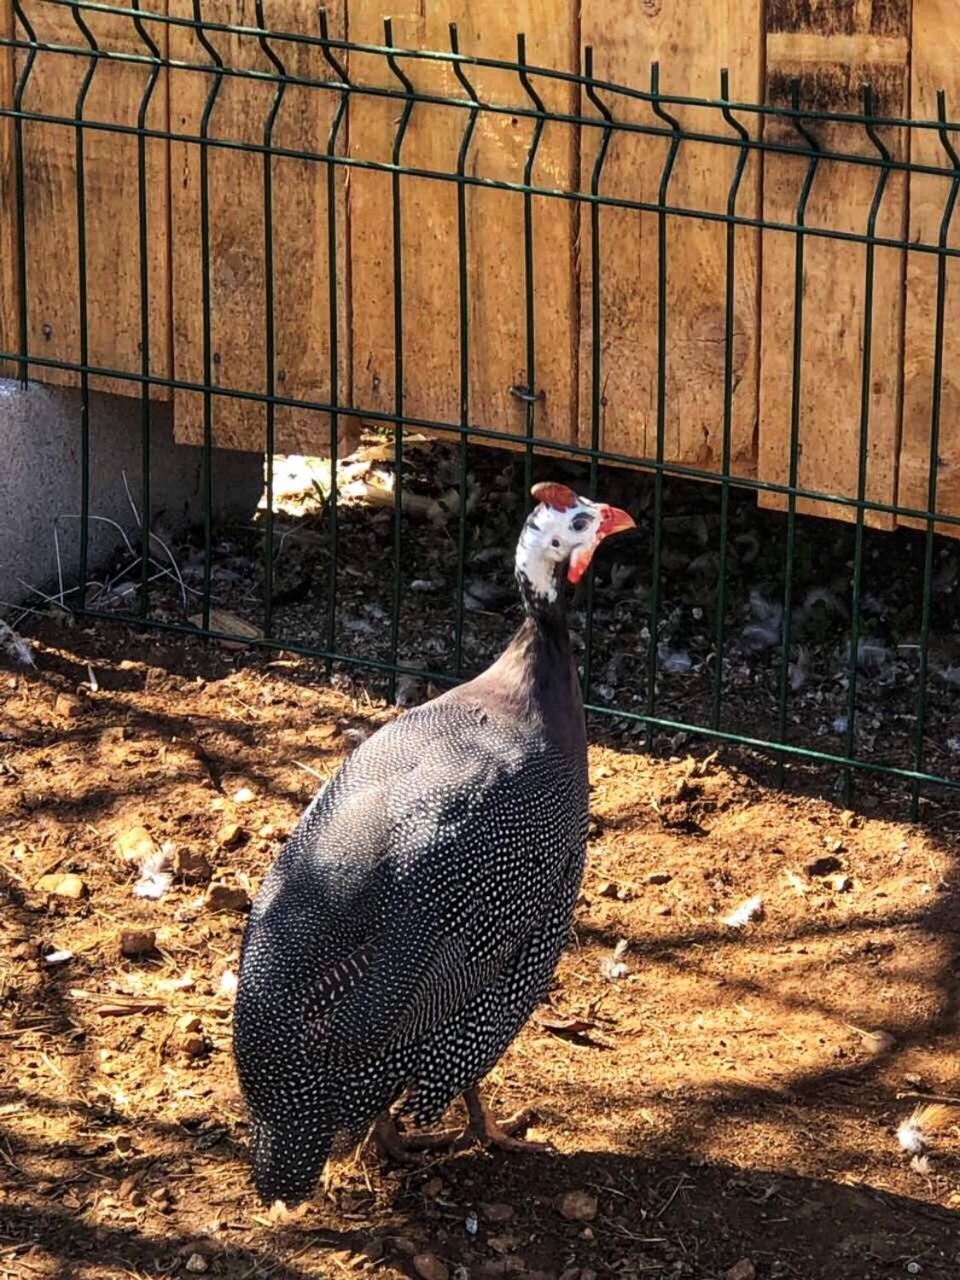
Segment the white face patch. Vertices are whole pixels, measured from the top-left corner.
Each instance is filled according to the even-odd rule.
[[[526,579],[533,594],[551,604],[555,602],[558,596],[556,566],[568,562],[575,551],[592,549],[597,539],[600,521],[600,513],[597,505],[584,498],[578,498],[577,504],[562,511],[542,503],[533,510],[525,523],[516,549],[516,571]]]

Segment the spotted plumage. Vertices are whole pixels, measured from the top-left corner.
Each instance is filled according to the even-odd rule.
[[[244,938],[233,1040],[239,1076],[251,1115],[254,1181],[264,1199],[295,1203],[308,1196],[338,1137],[361,1137],[375,1118],[393,1104],[419,1124],[428,1124],[490,1071],[547,991],[567,933],[582,874],[587,824],[586,746],[582,707],[563,609],[563,576],[579,577],[601,537],[631,523],[624,513],[589,502],[554,484],[528,520],[517,549],[517,573],[527,617],[503,656],[481,676],[383,727],[360,746],[308,807],[258,893]]]

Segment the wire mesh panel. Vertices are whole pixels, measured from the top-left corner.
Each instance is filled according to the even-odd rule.
[[[695,733],[836,770],[848,789],[855,768],[902,782],[917,811],[922,786],[960,786],[946,741],[956,709],[952,551],[960,510],[941,500],[942,440],[960,175],[959,134],[940,91],[935,119],[910,120],[881,109],[869,85],[846,113],[812,108],[794,82],[783,106],[732,100],[728,74],[718,70],[716,99],[664,93],[657,63],[643,87],[606,80],[589,46],[580,73],[536,65],[521,34],[511,60],[464,52],[454,24],[445,50],[401,49],[387,19],[381,45],[339,39],[303,6],[292,6],[299,30],[270,31],[260,2],[251,28],[174,0],[162,12],[76,0],[12,0],[12,23],[0,42],[0,147],[7,285],[0,307],[0,361],[27,377],[79,387],[80,612],[229,639],[222,606],[258,603],[251,641],[381,673],[392,699],[403,677],[451,683],[474,670],[510,620],[474,580],[479,565],[509,581],[509,555],[483,529],[508,543],[534,478],[561,466],[590,494],[613,487],[638,518],[638,532],[607,566],[603,600],[590,577],[573,604],[589,708],[654,739]],[[95,391],[106,389],[141,398],[142,472],[135,487],[137,608],[92,591],[90,473]],[[203,446],[203,521],[181,563],[161,543],[151,496],[152,427],[158,400],[172,400],[179,437]],[[214,523],[218,448],[256,448],[266,456],[266,492],[234,597],[221,558],[231,534]],[[294,451],[328,454],[318,504],[305,531],[278,518],[276,456]],[[876,602],[888,555],[899,557],[905,615],[881,642]],[[347,457],[362,433],[389,477],[388,488],[366,485],[361,523]],[[291,537],[312,548],[305,586],[277,581]],[[856,352],[823,372],[837,315],[857,330]],[[811,676],[810,639],[822,623],[829,629],[832,669]],[[901,344],[908,332],[910,429],[901,444]],[[437,441],[426,469],[443,476],[441,502],[422,493],[424,441]],[[914,189],[938,215],[906,223]],[[289,605],[307,595],[319,608],[309,623]],[[836,715],[820,724],[810,686]],[[847,272],[835,308],[830,273]],[[439,511],[442,549],[427,545]],[[806,521],[809,510],[848,522]]]

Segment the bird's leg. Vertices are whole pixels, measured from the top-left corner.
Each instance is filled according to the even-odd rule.
[[[549,1143],[529,1141],[514,1135],[528,1128],[535,1118],[531,1109],[524,1109],[508,1119],[499,1123],[495,1120],[482,1100],[478,1089],[474,1087],[464,1092],[463,1096],[468,1110],[469,1120],[467,1132],[479,1143],[509,1151],[535,1153],[549,1152],[553,1149]]]
[[[416,1162],[415,1151],[425,1151],[450,1146],[459,1135],[458,1130],[446,1130],[433,1133],[399,1133],[394,1118],[388,1113],[378,1119],[373,1126],[373,1137],[383,1156],[401,1163],[411,1164]]]

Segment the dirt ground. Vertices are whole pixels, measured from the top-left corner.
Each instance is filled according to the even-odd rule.
[[[476,1149],[434,1155],[420,1168],[383,1167],[369,1150],[341,1164],[300,1220],[274,1227],[251,1191],[244,1155],[247,1127],[230,1056],[231,987],[248,898],[309,797],[362,736],[395,712],[308,660],[241,653],[114,627],[41,625],[31,633],[37,669],[0,672],[0,1275],[40,1280],[200,1274],[240,1278],[362,1275],[597,1280],[606,1276],[771,1277],[954,1277],[960,1274],[960,1037],[957,1014],[960,871],[956,815],[939,811],[935,830],[849,813],[815,796],[771,790],[748,758],[695,747],[692,755],[650,759],[635,742],[599,742],[591,749],[592,827],[589,864],[572,939],[550,998],[487,1083],[498,1111],[530,1104],[557,1154],[509,1156]],[[134,896],[138,859],[160,845],[180,871],[159,899]],[[924,1121],[926,1151],[904,1151],[896,1130],[918,1104],[956,1098]],[[124,931],[153,932],[156,949],[132,958],[120,954]],[[762,909],[738,929],[723,918],[759,894]]]

